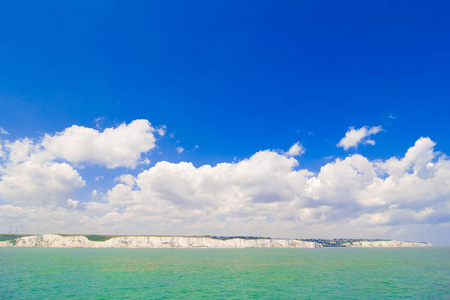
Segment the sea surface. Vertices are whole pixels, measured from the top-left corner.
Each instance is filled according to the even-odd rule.
[[[371,249],[339,248],[309,249],[91,249],[69,248],[0,248],[0,299],[403,299],[450,299],[450,248],[375,248]]]

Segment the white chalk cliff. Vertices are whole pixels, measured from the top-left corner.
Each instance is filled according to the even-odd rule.
[[[387,240],[385,241],[361,241],[350,243],[343,244],[344,246],[349,247],[358,247],[362,248],[377,247],[426,247],[433,246],[429,243],[408,242],[392,240]]]
[[[188,237],[166,236],[129,236],[115,237],[102,242],[88,240],[85,236],[63,236],[52,234],[44,234],[46,235],[28,236],[9,241],[0,242],[0,246],[7,247],[42,247],[69,248],[73,247],[82,248],[319,248],[323,246],[319,243],[290,239],[248,239],[234,238],[225,240],[215,239],[207,237]]]
[[[66,248],[323,248],[322,244],[310,241],[305,241],[290,239],[252,239],[232,238],[224,240],[207,237],[156,236],[126,236],[114,237],[105,241],[91,241],[85,236],[64,236],[53,234],[43,234],[45,235],[27,236],[8,241],[0,242],[0,247],[43,247]],[[351,243],[346,243],[341,246],[348,247],[362,247],[366,248],[371,247],[428,247],[432,245],[428,243],[407,242],[392,240],[384,241],[359,241]]]

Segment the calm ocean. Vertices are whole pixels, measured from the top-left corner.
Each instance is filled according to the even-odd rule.
[[[0,299],[59,299],[63,298],[82,299],[236,299],[387,299],[411,298],[426,299],[450,299],[450,248],[393,248],[357,249],[351,248],[299,249],[112,249],[0,248]]]

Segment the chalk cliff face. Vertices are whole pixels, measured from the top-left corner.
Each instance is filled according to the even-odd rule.
[[[246,239],[236,238],[223,240],[206,237],[155,236],[125,236],[112,238],[106,241],[100,242],[88,240],[85,236],[63,236],[52,234],[44,234],[46,235],[28,236],[9,241],[0,242],[0,247],[42,247],[69,248],[73,247],[82,248],[323,248],[322,244],[310,241],[305,241],[289,239]],[[428,243],[407,242],[392,240],[386,241],[359,241],[341,245],[347,247],[427,247],[432,245]]]
[[[393,240],[388,240],[390,241],[365,241],[353,242],[353,244],[348,243],[344,244],[343,245],[347,247],[365,247],[363,248],[372,247],[427,247],[432,246],[432,245],[428,243],[406,242]]]
[[[185,237],[137,236],[131,236],[115,237],[103,242],[90,241],[84,236],[63,236],[51,234],[23,237],[10,241],[0,242],[0,246],[7,247],[56,247],[60,248],[67,247],[92,248],[319,248],[323,246],[317,243],[290,239],[239,239],[239,238],[224,240],[214,239],[206,237]]]

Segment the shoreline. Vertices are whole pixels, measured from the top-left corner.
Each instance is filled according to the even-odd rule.
[[[433,246],[429,243],[419,242],[411,242],[392,240],[338,239],[328,240],[320,239],[314,240],[308,239],[304,240],[298,239],[269,238],[249,237],[222,237],[200,236],[172,236],[138,235],[121,236],[113,235],[72,235],[45,234],[41,235],[31,235],[0,241],[0,247],[39,247],[62,248],[313,248],[334,247],[357,248],[390,247],[428,247]],[[328,241],[328,244],[321,242],[316,241]]]

